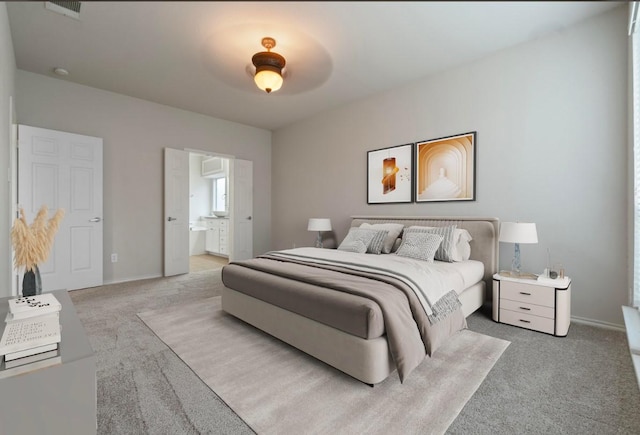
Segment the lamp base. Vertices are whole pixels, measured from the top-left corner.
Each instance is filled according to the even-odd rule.
[[[316,240],[315,245],[316,248],[323,248],[322,234],[319,230]]]
[[[515,243],[514,254],[514,256],[512,262],[512,267],[511,272],[519,275],[521,270],[520,248],[519,243]]]

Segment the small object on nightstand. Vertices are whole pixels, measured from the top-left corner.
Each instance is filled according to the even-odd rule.
[[[566,287],[570,283],[570,279],[567,277],[559,278],[561,277],[553,278],[547,277],[543,274],[538,276],[537,280],[540,284],[562,288]]]

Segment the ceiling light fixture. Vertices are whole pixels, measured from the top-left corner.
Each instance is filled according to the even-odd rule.
[[[283,83],[282,70],[286,63],[285,58],[279,54],[269,51],[276,46],[276,41],[271,37],[264,37],[261,42],[267,51],[259,52],[253,55],[252,62],[256,68],[254,79],[257,86],[268,93],[279,90]]]

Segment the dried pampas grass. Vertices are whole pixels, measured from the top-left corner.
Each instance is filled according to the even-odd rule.
[[[19,211],[19,216],[14,222],[11,232],[11,237],[12,243],[15,253],[14,263],[17,268],[24,267],[26,271],[31,271],[36,265],[44,263],[47,259],[53,244],[54,238],[64,214],[63,209],[58,209],[52,218],[47,221],[48,209],[46,205],[43,205],[37,214],[31,226],[28,225],[24,211],[21,207]]]

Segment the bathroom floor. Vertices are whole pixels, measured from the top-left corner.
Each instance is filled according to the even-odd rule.
[[[228,259],[224,257],[215,256],[213,255],[204,254],[200,255],[194,255],[190,256],[190,265],[189,272],[196,272],[220,268],[227,264],[228,264]]]

